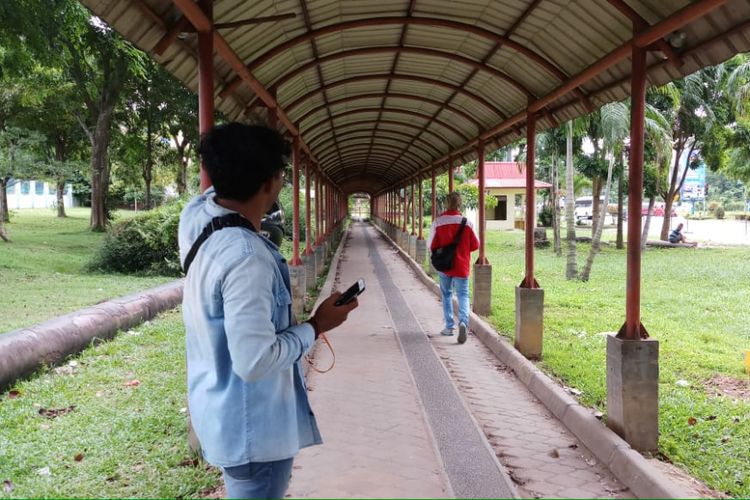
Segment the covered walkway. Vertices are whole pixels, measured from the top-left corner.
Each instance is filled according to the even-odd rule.
[[[403,254],[372,225],[354,222],[346,235],[330,276],[334,285],[341,289],[362,276],[368,285],[349,321],[329,335],[337,355],[334,369],[326,374],[308,372],[311,397],[325,444],[304,450],[297,459],[289,492],[292,497],[502,497],[630,498],[634,495],[577,439],[473,333],[466,344],[459,346],[453,338],[436,335],[442,327],[441,308],[437,295],[418,279]],[[316,364],[325,369],[332,359],[324,345],[316,350]]]

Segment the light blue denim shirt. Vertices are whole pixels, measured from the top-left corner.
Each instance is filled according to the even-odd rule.
[[[211,464],[224,467],[292,458],[303,447],[321,443],[319,431],[309,404],[300,359],[314,343],[314,329],[309,323],[295,324],[292,313],[287,264],[275,245],[263,237],[244,228],[232,227],[215,232],[203,244],[192,263],[184,285],[183,314],[186,331],[186,346],[188,381],[188,402],[193,425],[201,444],[205,458]],[[215,193],[212,188],[188,203],[182,212],[179,228],[180,257],[183,262],[193,243],[211,218],[232,213],[214,202]]]

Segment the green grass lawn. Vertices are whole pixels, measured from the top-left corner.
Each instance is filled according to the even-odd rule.
[[[184,338],[181,314],[176,310],[164,314],[156,320],[89,349],[54,371],[40,370],[36,377],[16,384],[17,397],[11,397],[12,392],[0,395],[0,498],[50,497],[55,498],[91,497],[108,498],[174,498],[195,497],[215,486],[220,473],[203,462],[195,461],[188,448],[186,431],[187,419],[185,393]]]
[[[750,248],[733,248],[648,250],[642,258],[642,323],[660,344],[660,449],[664,456],[715,488],[733,496],[750,497],[750,386],[743,370],[743,351],[750,346]],[[536,278],[545,291],[544,358],[540,366],[569,386],[582,391],[580,401],[606,413],[605,333],[618,331],[624,321],[625,301],[625,251],[606,246],[596,258],[589,283],[565,280],[566,249],[563,245],[563,257],[556,257],[551,249],[537,250],[536,255]],[[515,324],[515,303],[514,290],[524,274],[523,233],[487,231],[487,255],[493,267],[493,305],[490,320],[503,335],[512,338]],[[584,262],[590,245],[578,244],[579,270]]]
[[[175,279],[164,277],[141,277],[86,273],[81,270],[93,255],[103,237],[103,233],[93,233],[88,229],[89,209],[75,208],[68,210],[69,217],[62,219],[57,218],[52,210],[46,209],[19,210],[12,214],[11,223],[6,225],[12,243],[0,243],[0,333],[27,326],[106,300],[151,287]],[[130,213],[122,212],[119,217],[130,217]]]

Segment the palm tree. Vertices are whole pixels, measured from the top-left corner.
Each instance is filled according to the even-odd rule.
[[[616,159],[620,155],[624,145],[624,140],[629,134],[630,112],[628,104],[624,102],[618,102],[604,105],[597,111],[600,129],[602,134],[604,150],[604,154],[608,162],[607,175],[604,193],[603,206],[592,223],[594,225],[592,237],[592,244],[585,264],[580,277],[581,281],[588,281],[595,256],[600,250],[600,242],[610,196],[613,171]]]
[[[540,156],[545,155],[550,158],[551,170],[551,182],[552,186],[550,194],[550,200],[553,216],[552,221],[554,250],[556,255],[560,256],[562,252],[561,247],[560,226],[558,205],[559,193],[559,162],[563,145],[565,141],[564,132],[562,127],[547,130],[537,135],[537,140]]]
[[[674,159],[667,185],[659,192],[665,201],[663,225],[660,236],[662,240],[666,240],[670,229],[670,221],[673,201],[683,185],[693,153],[700,151],[703,140],[709,138],[716,120],[713,98],[720,83],[721,78],[717,78],[723,71],[723,67],[720,65],[716,67],[703,69],[671,84],[679,93],[679,99],[672,98],[671,106],[667,108],[665,113],[671,125],[671,131],[674,153]],[[680,173],[680,160],[687,152],[688,164],[684,170]]]

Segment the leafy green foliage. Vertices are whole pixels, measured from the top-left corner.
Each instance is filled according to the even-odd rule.
[[[89,266],[91,270],[132,274],[159,275],[167,275],[176,276],[180,274],[179,250],[177,235],[180,214],[184,203],[181,199],[154,210],[142,213],[130,219],[117,223],[105,237],[101,246]]]

